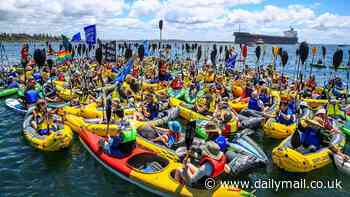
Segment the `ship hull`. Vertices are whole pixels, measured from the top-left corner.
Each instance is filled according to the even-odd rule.
[[[296,37],[275,36],[264,35],[245,33],[243,32],[236,32],[234,33],[235,39],[235,43],[238,44],[254,44],[259,40],[264,40],[262,41],[266,44],[288,44],[293,45],[298,43],[298,38]]]

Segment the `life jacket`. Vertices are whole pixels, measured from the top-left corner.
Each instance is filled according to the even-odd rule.
[[[199,164],[202,165],[207,162],[212,165],[213,170],[210,176],[214,178],[219,176],[220,175],[224,172],[226,162],[226,158],[224,154],[223,153],[222,157],[217,160],[207,156],[205,156],[200,160]]]
[[[177,80],[173,80],[171,83],[171,87],[174,89],[181,89],[183,87],[183,83],[181,81]]]
[[[25,93],[25,100],[27,104],[34,104],[38,101],[39,97],[39,95],[38,91],[31,89],[29,91],[28,89]]]
[[[262,108],[260,107],[258,102],[259,102],[258,100],[254,98],[250,98],[248,104],[248,109],[254,110],[257,111],[262,111]]]
[[[122,139],[122,143],[127,143],[132,141],[136,141],[136,137],[137,133],[136,129],[133,128],[127,131],[122,132],[121,135]]]

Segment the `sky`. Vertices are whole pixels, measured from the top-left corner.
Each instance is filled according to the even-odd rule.
[[[163,39],[203,40],[234,41],[233,32],[239,30],[254,33],[259,33],[275,35],[282,35],[284,31],[292,27],[298,31],[299,41],[306,41],[310,43],[333,44],[350,44],[350,3],[346,0],[0,0],[0,32],[17,33],[47,33],[55,35],[64,34],[70,36],[80,31],[84,37],[83,27],[96,23],[98,38],[103,39],[117,40],[122,39],[159,39],[158,20],[164,20]]]

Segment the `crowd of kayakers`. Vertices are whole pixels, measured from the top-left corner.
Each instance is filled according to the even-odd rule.
[[[28,110],[26,117],[31,116],[31,127],[41,136],[47,136],[60,129],[60,124],[67,124],[79,134],[84,130],[94,133],[105,131],[97,143],[101,150],[112,157],[123,158],[132,154],[139,145],[138,139],[140,135],[151,143],[157,144],[166,151],[176,152],[183,165],[174,172],[173,177],[182,184],[191,186],[200,185],[209,177],[216,179],[225,172],[229,174],[242,166],[246,166],[252,158],[259,159],[261,148],[257,146],[250,151],[259,153],[244,153],[234,145],[243,136],[263,133],[265,137],[285,139],[273,154],[274,163],[285,170],[294,172],[293,168],[280,161],[294,158],[285,156],[281,157],[276,153],[289,148],[307,159],[309,154],[314,154],[315,158],[320,150],[326,149],[331,153],[340,155],[344,162],[350,162],[349,156],[342,152],[345,142],[345,135],[348,128],[347,86],[341,78],[335,75],[323,84],[317,84],[315,75],[310,74],[308,78],[300,72],[295,79],[276,70],[275,59],[281,58],[282,65],[286,60],[284,51],[275,56],[271,64],[254,66],[244,64],[244,61],[239,61],[235,69],[225,69],[225,65],[216,65],[215,61],[186,59],[182,61],[168,59],[164,50],[164,57],[145,57],[141,49],[136,55],[129,51],[115,62],[105,62],[101,53],[101,48],[97,45],[95,57],[70,57],[61,61],[56,61],[56,54],[52,48],[45,49],[36,49],[32,57],[29,54],[28,45],[24,44],[21,50],[21,66],[13,67],[6,73],[6,89],[18,88],[18,105],[12,107]],[[70,122],[69,115],[85,117],[84,123]],[[320,168],[326,164],[314,161],[304,170]],[[228,48],[227,58],[238,56],[234,48]],[[173,117],[171,109],[176,109],[176,117]],[[88,124],[98,125],[89,130]],[[243,159],[243,164],[238,162],[238,158]],[[117,132],[111,132],[115,125]],[[300,47],[300,57],[304,48]],[[76,127],[70,125],[81,124]],[[338,136],[336,141],[333,136]]]

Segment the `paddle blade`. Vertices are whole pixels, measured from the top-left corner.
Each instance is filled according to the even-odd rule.
[[[96,60],[100,66],[102,64],[102,60],[103,56],[102,51],[102,47],[98,47],[96,50],[95,55]]]
[[[223,48],[222,44],[219,49],[219,53],[222,54]]]
[[[315,56],[317,52],[317,48],[315,47],[313,47],[312,50],[312,55]]]
[[[33,56],[35,61],[37,65],[41,67],[44,66],[46,59],[46,55],[44,51],[40,49],[36,49],[34,52],[34,55]]]
[[[201,58],[202,54],[202,49],[200,45],[197,49],[197,59],[198,63]]]
[[[225,62],[227,62],[229,58],[229,52],[227,48],[225,51]]]
[[[109,97],[106,101],[106,105],[105,107],[106,113],[107,123],[109,123],[111,119],[112,109],[112,102],[110,98]]]
[[[333,65],[335,69],[339,69],[338,68],[342,62],[343,60],[343,50],[341,49],[337,49],[333,56]]]
[[[287,51],[283,51],[281,57],[281,59],[283,67],[287,64],[288,60],[288,52]]]
[[[216,65],[216,52],[217,51],[213,50],[210,55],[211,60],[212,64],[212,65]]]
[[[144,51],[144,45],[139,45],[138,50],[138,56],[141,62],[144,58],[144,53],[145,49]]]
[[[185,144],[188,151],[192,145],[193,141],[195,135],[196,123],[195,121],[191,121],[188,125],[187,130],[186,128],[185,139]]]
[[[244,45],[242,54],[244,58],[246,58],[248,54],[248,49],[247,45]]]
[[[326,54],[326,47],[324,46],[322,46],[322,55],[325,60]]]
[[[163,20],[160,20],[159,23],[159,29],[162,30],[163,28]]]
[[[255,50],[255,55],[256,53],[257,60],[259,60],[261,55],[261,47],[259,46],[257,46]]]
[[[299,47],[300,59],[302,63],[303,64],[304,64],[308,56],[309,52],[309,47],[307,43],[306,42],[302,42]]]

